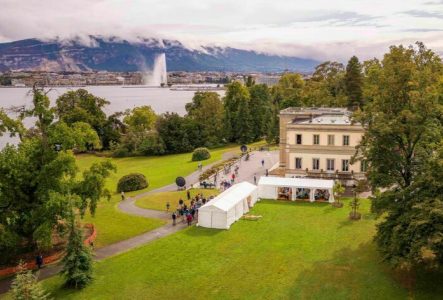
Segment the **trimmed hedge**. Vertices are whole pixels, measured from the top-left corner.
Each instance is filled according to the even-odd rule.
[[[127,192],[139,190],[143,189],[149,186],[145,176],[143,174],[137,173],[132,173],[122,177],[119,181],[117,187],[117,191],[120,192]]]
[[[202,147],[200,148],[196,148],[193,152],[192,157],[192,161],[200,161],[208,159],[211,157],[209,150],[206,148]]]

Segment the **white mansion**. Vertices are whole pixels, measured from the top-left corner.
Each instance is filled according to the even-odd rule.
[[[358,161],[351,165],[351,157],[355,154],[356,148],[364,133],[364,129],[360,124],[352,122],[350,118],[351,113],[347,110],[342,108],[288,108],[280,111],[280,165],[276,171],[279,175],[289,177],[307,177],[331,179],[338,179],[348,186],[354,184],[354,179],[364,179],[365,163]]]

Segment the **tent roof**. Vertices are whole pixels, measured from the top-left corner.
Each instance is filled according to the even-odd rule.
[[[258,186],[283,186],[287,187],[306,188],[330,189],[334,187],[334,181],[332,180],[319,179],[303,178],[299,178],[277,177],[261,177],[258,183]]]
[[[211,207],[215,207],[223,211],[227,211],[230,209],[242,200],[252,194],[258,187],[248,182],[244,181],[244,182],[239,183],[232,186],[208,202],[200,208],[200,210]]]

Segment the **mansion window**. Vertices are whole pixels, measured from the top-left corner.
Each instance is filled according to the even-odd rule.
[[[328,159],[326,160],[327,166],[327,171],[335,171],[335,160],[333,159]]]
[[[313,144],[315,145],[319,145],[320,143],[320,136],[318,134],[314,134],[313,137]]]
[[[349,146],[349,142],[350,138],[349,135],[343,135],[343,146]]]
[[[320,168],[320,160],[317,158],[313,158],[312,163],[313,161],[312,169],[315,170],[319,170]]]
[[[297,134],[296,137],[296,143],[297,145],[301,145],[302,143],[302,135],[301,134]]]
[[[342,171],[344,172],[348,172],[349,170],[349,160],[345,159],[347,160],[342,160]]]
[[[363,160],[360,162],[360,172],[366,172],[367,170],[367,161]]]
[[[335,143],[335,139],[334,135],[328,135],[328,145],[334,145]]]
[[[295,158],[295,168],[298,169],[302,169],[302,158]]]

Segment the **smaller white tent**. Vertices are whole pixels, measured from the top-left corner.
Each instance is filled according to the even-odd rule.
[[[229,229],[231,224],[241,218],[244,214],[248,212],[250,207],[254,206],[258,198],[257,189],[258,187],[248,182],[242,182],[232,186],[198,209],[198,226],[210,228]]]
[[[284,194],[287,200],[292,200],[292,201],[304,199],[313,202],[315,201],[319,194],[322,197],[328,196],[325,200],[331,203],[335,201],[333,193],[334,180],[330,180],[306,178],[271,177],[261,177],[258,184],[258,196],[262,199],[280,199],[281,195],[279,194]]]

